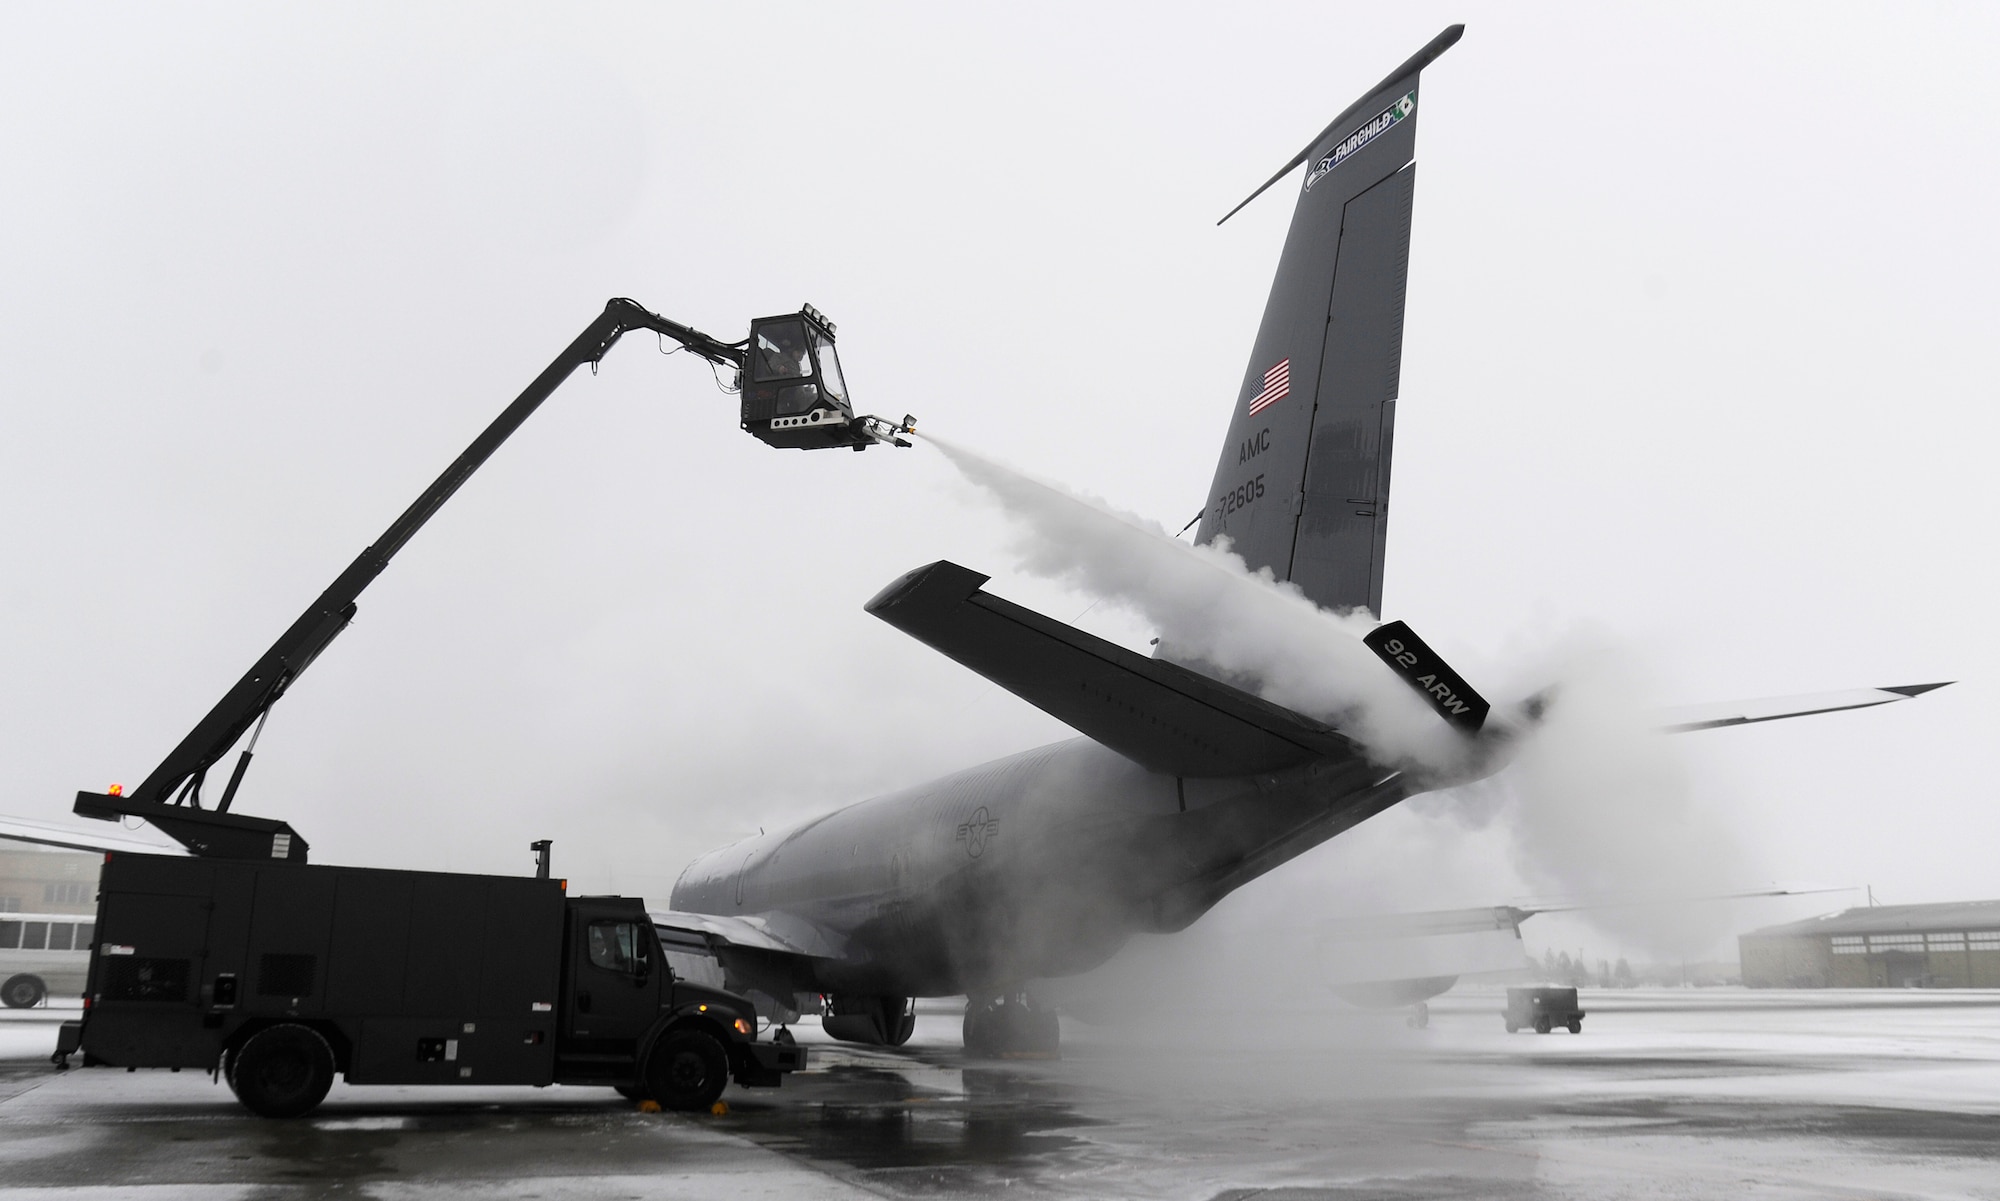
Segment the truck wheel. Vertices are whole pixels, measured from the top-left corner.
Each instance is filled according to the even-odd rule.
[[[300,1117],[314,1109],[329,1092],[337,1066],[326,1040],[310,1027],[294,1024],[280,1024],[256,1032],[232,1055],[228,1079],[239,1100],[252,1112],[268,1118]]]
[[[1505,1021],[1505,1029],[1507,1033],[1512,1034],[1518,1032],[1520,1026],[1518,1022],[1509,1019]]]
[[[18,974],[7,979],[0,987],[0,1002],[11,1008],[29,1008],[41,1003],[46,995],[46,986],[40,978],[27,974]]]
[[[684,1111],[700,1111],[708,1108],[719,1098],[727,1083],[729,1066],[726,1052],[713,1036],[697,1028],[668,1031],[656,1045],[646,1063],[645,1078],[647,1092],[665,1108]]]
[[[1544,1016],[1536,1019],[1534,1023],[1534,1029],[1537,1034],[1547,1034],[1551,1032],[1552,1028],[1551,1020],[1548,1017]]]
[[[1567,1026],[1570,1033],[1575,1034],[1580,1034],[1581,1030],[1581,1019],[1572,1019]]]

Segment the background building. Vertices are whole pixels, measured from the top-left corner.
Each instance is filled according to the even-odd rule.
[[[1867,907],[1754,931],[1738,937],[1743,983],[1751,988],[1983,987],[2000,988],[2000,900],[1936,904]]]
[[[94,913],[96,908],[96,886],[102,858],[99,854],[34,848],[0,846],[0,912],[67,913]]]

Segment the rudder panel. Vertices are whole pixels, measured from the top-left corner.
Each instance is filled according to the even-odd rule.
[[[1380,616],[1395,400],[1398,394],[1415,168],[1413,164],[1349,202],[1343,219],[1339,267],[1332,296],[1289,578],[1320,605],[1345,608],[1363,605]]]

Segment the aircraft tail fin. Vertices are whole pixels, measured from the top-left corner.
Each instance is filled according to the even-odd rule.
[[[1303,163],[1308,168],[1198,532],[1198,543],[1226,536],[1253,569],[1266,567],[1325,608],[1381,610],[1394,409],[1399,390],[1403,319],[1414,186],[1414,145],[1421,70],[1458,40],[1464,27],[1451,26],[1344,112],[1254,196]]]

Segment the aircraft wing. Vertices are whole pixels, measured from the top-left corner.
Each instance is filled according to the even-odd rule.
[[[716,915],[677,911],[650,911],[649,916],[662,932],[673,932],[703,943],[713,952],[746,951],[786,957],[813,958],[834,958],[840,954],[843,941],[816,927],[785,915]]]
[[[649,915],[669,956],[678,951],[712,959],[716,976],[704,978],[700,964],[677,965],[675,971],[688,973],[690,978],[749,996],[762,1017],[781,1022],[796,1021],[801,1012],[817,1012],[817,994],[824,990],[817,980],[815,964],[842,958],[847,942],[839,936],[789,914],[717,915],[681,911],[651,911]]]
[[[113,827],[116,832],[106,833],[64,825],[0,816],[0,839],[85,851],[110,852],[135,852],[168,855],[184,855],[188,852],[177,844],[160,842]]]
[[[1928,684],[1867,688],[1684,707],[1666,710],[1662,727],[1664,732],[1676,733],[1740,725],[1868,707],[1904,701],[1945,686],[1948,682]]]
[[[1141,655],[979,590],[988,577],[945,560],[909,572],[869,601],[865,609],[1113,750],[1154,771],[1192,778],[1244,776],[1291,767],[1316,759],[1358,756],[1355,745],[1329,726],[1179,666]]]

